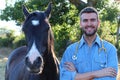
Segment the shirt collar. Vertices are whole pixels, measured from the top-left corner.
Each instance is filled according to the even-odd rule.
[[[100,48],[101,46],[101,40],[103,39],[99,39],[101,38],[97,35],[95,40],[94,43],[97,43]]]
[[[101,45],[101,40],[99,36],[100,35],[97,35],[95,41],[94,40],[93,44],[97,43],[100,48]],[[82,47],[86,42],[83,36],[81,38],[79,47]]]
[[[85,42],[83,35],[81,38],[79,47],[83,47],[81,46],[86,43]]]

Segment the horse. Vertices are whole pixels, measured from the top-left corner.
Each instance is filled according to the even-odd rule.
[[[22,29],[23,33],[24,33],[27,45],[19,47],[13,50],[10,54],[8,58],[8,60],[6,64],[5,75],[5,80],[59,80],[59,61],[56,56],[55,54],[54,47],[54,37],[49,21],[50,16],[51,12],[51,7],[52,3],[49,3],[49,4],[46,10],[44,11],[37,11],[37,10],[30,13],[24,4],[22,10],[23,12],[25,17],[25,21],[23,22]]]

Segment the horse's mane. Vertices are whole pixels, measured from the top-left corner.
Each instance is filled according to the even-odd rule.
[[[53,54],[53,58],[55,56],[54,45],[54,36],[52,31],[51,28],[50,24],[48,23],[50,27],[48,34],[48,52],[51,52]]]

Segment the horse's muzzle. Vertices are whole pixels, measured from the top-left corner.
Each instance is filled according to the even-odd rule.
[[[28,71],[30,71],[32,73],[40,73],[38,74],[42,73],[44,67],[43,60],[39,57],[32,63],[30,62],[29,57],[26,57],[25,59],[25,63]]]

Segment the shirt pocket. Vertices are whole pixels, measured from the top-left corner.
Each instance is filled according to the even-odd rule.
[[[100,53],[95,57],[94,62],[96,63],[92,66],[94,66],[100,69],[107,67],[107,57],[106,53]]]

